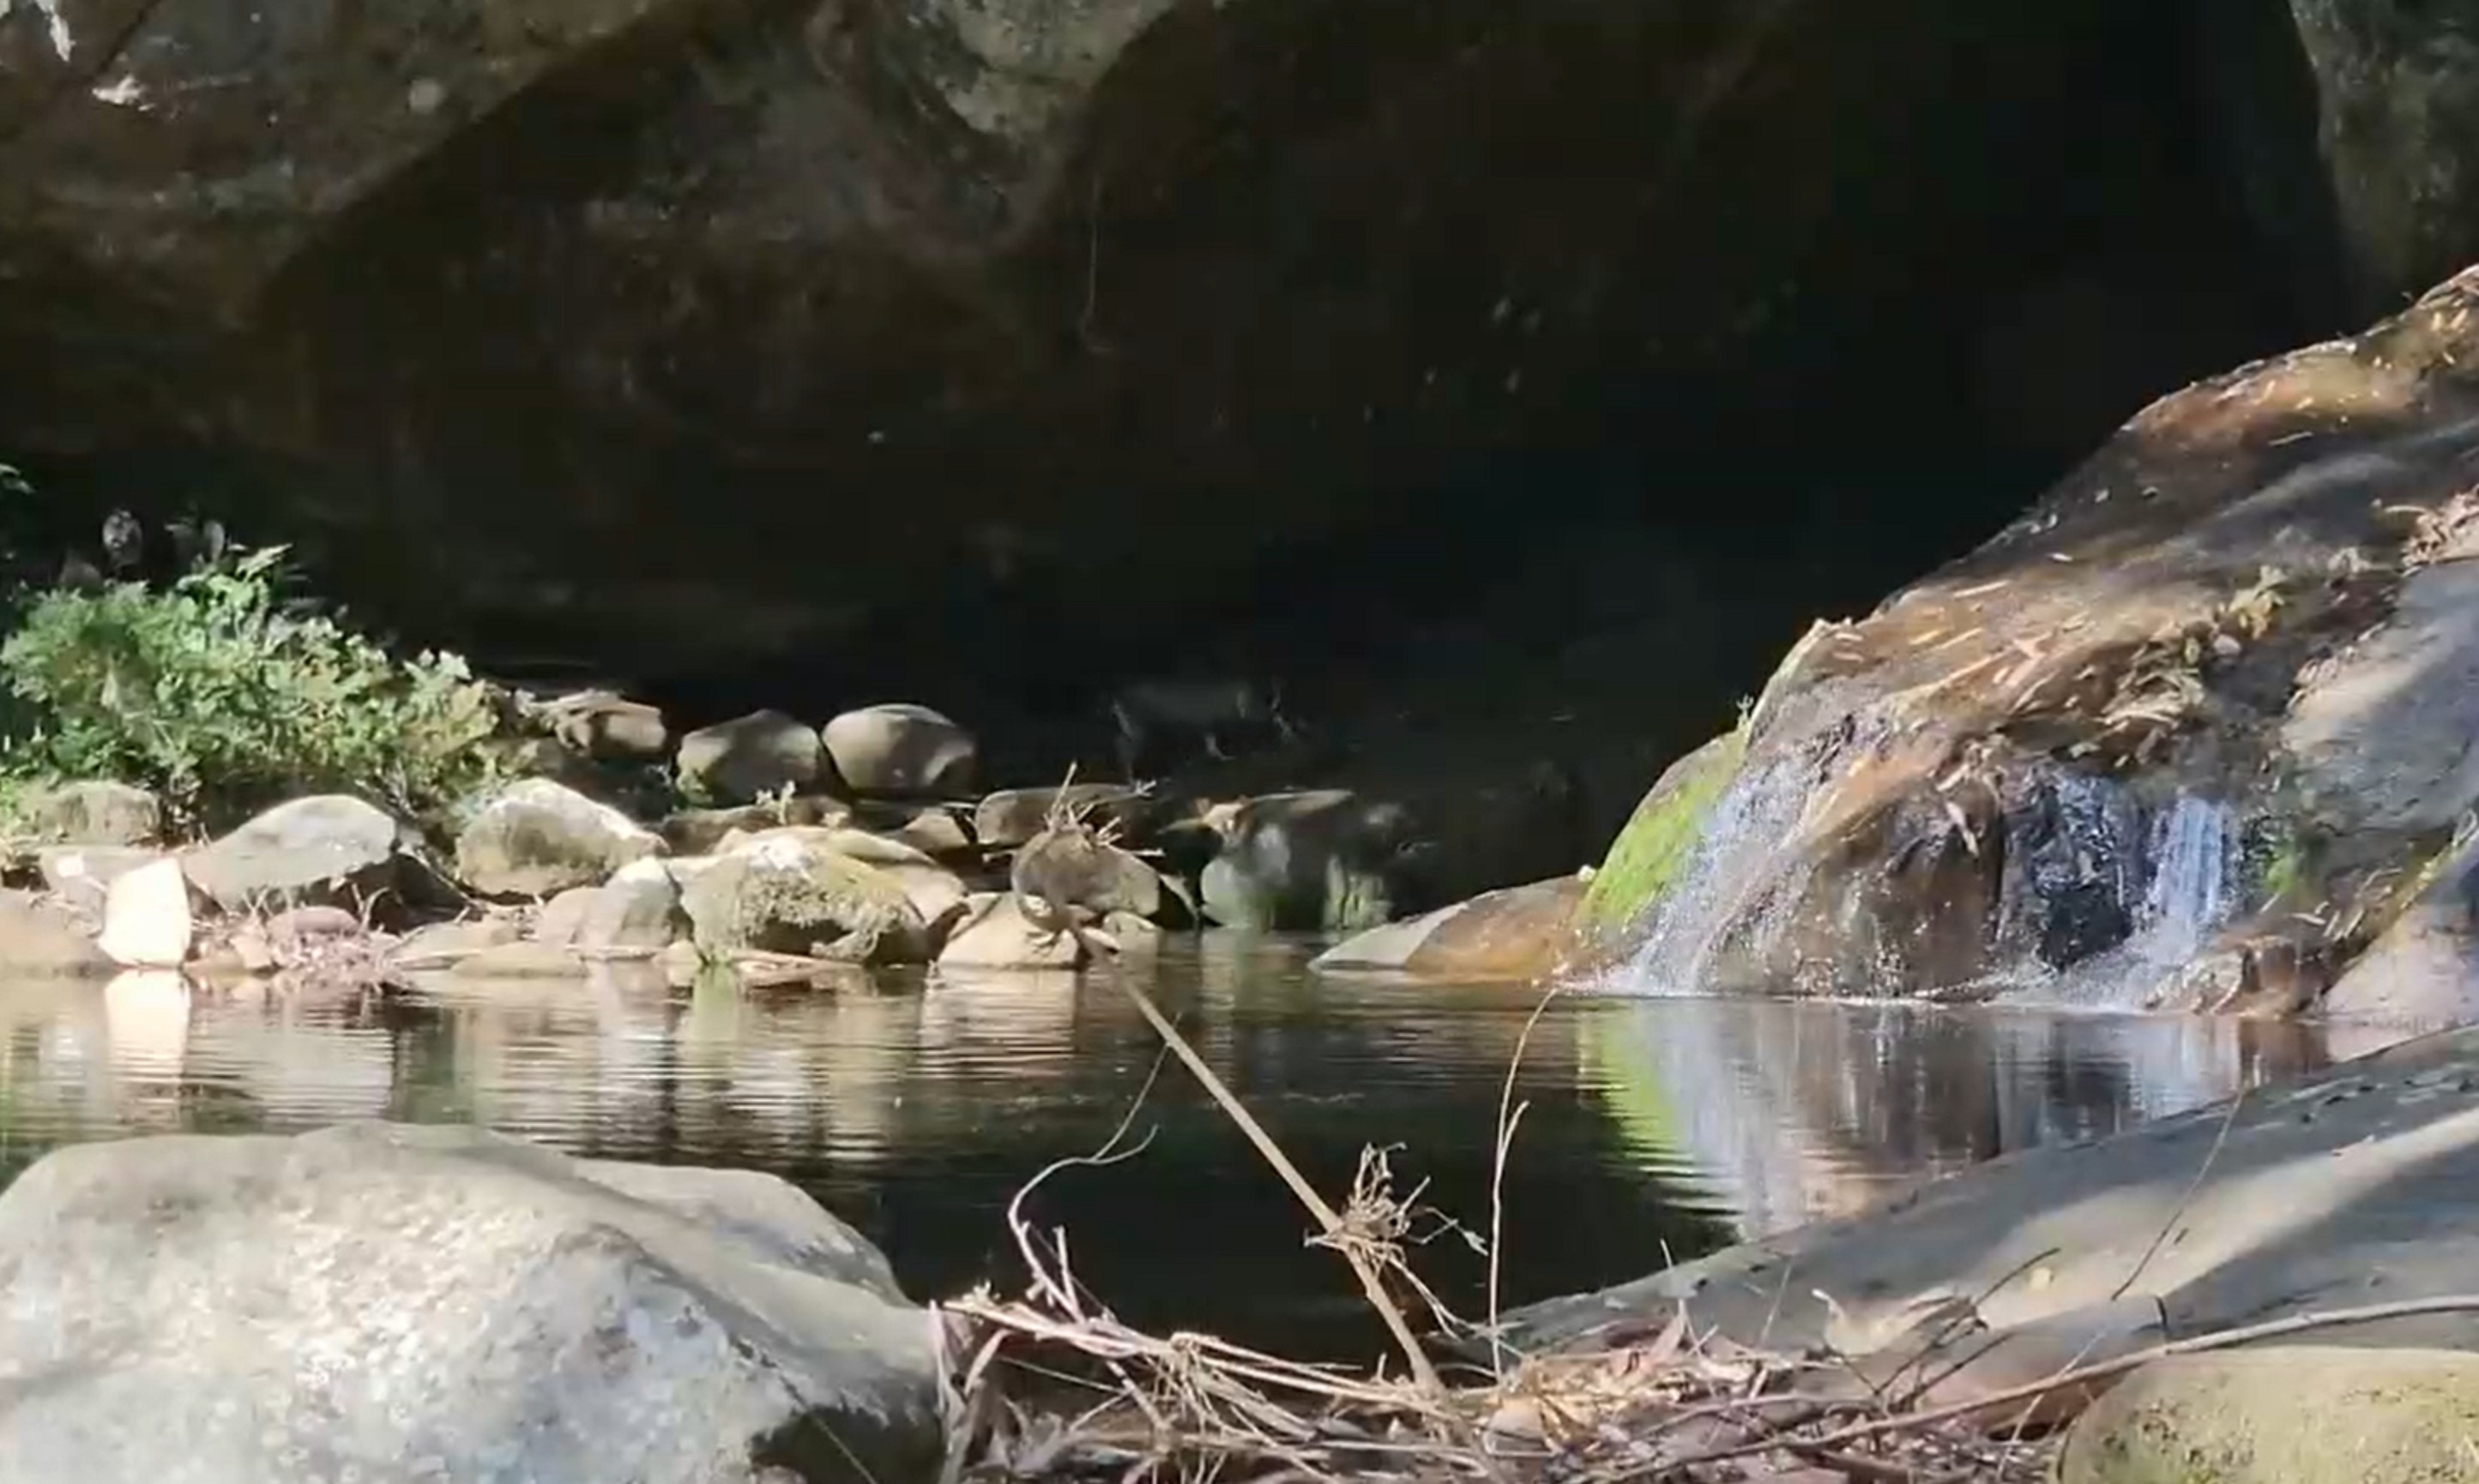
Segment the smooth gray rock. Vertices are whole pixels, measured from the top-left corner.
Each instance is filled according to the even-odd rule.
[[[268,810],[225,835],[184,856],[183,867],[192,883],[226,909],[240,909],[262,900],[319,896],[350,884],[370,889],[382,884],[397,861],[400,846],[411,832],[385,812],[355,797],[324,794],[295,800]]]
[[[167,1137],[72,1146],[38,1161],[0,1202],[0,1478],[106,1484],[307,1484],[313,1480],[532,1484],[756,1484],[759,1479],[916,1484],[934,1475],[943,1446],[930,1318],[899,1292],[881,1255],[828,1214],[773,1177],[728,1170],[645,1168],[582,1161],[471,1128],[347,1125],[293,1137]]]
[[[929,707],[904,703],[886,703],[848,711],[831,719],[822,730],[822,743],[843,783],[856,793],[903,795],[923,794],[958,795],[971,786],[979,759],[976,740],[953,720]]]
[[[692,731],[681,739],[675,763],[681,788],[691,796],[715,805],[746,804],[785,789],[802,789],[817,781],[823,770],[824,750],[816,731],[785,714],[768,708]]]
[[[681,905],[681,889],[672,862],[649,857],[625,868],[595,891],[575,936],[574,945],[586,954],[660,949],[687,934],[690,925]]]
[[[113,780],[95,780],[64,783],[34,797],[25,807],[25,825],[38,838],[75,844],[137,846],[156,841],[163,827],[160,800],[147,789]]]
[[[615,809],[549,780],[531,779],[511,785],[475,811],[460,832],[456,848],[456,873],[468,887],[483,895],[547,897],[575,887],[597,884],[624,867],[663,850],[662,839]]]

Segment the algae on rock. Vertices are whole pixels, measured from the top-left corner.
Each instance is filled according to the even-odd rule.
[[[1587,934],[1607,935],[1627,931],[1664,894],[1691,857],[1715,804],[1738,774],[1746,756],[1748,729],[1744,726],[1711,740],[1673,763],[1645,796],[1588,885],[1576,918]]]

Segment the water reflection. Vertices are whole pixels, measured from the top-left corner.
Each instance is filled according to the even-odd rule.
[[[800,1183],[886,1246],[908,1288],[927,1295],[1010,1272],[1001,1211],[1028,1174],[1104,1139],[1160,1057],[1154,1036],[1105,976],[981,975],[753,993],[715,982],[684,992],[623,968],[576,982],[438,983],[418,997],[272,995],[194,987],[170,975],[127,976],[108,985],[0,985],[0,1174],[58,1142],[160,1130],[298,1129],[346,1117],[478,1121],[592,1155],[765,1167]],[[1505,1189],[1509,1302],[1620,1280],[1749,1231],[1851,1208],[1907,1176],[2035,1142],[2091,1136],[2318,1056],[2303,1034],[2224,1024],[1822,1005],[1577,998],[1559,1001],[1536,1032],[1517,1089],[1529,1106]],[[1339,1193],[1367,1143],[1401,1145],[1393,1165],[1440,1210],[1485,1231],[1500,1080],[1533,1002],[1521,992],[1312,982],[1302,971],[1309,945],[1218,934],[1134,968],[1315,1182]],[[1154,1140],[1137,1161],[1064,1176],[1035,1203],[1035,1218],[1068,1228],[1079,1271],[1135,1321],[1211,1326],[1251,1341],[1344,1356],[1379,1343],[1332,1255],[1303,1246],[1305,1217],[1177,1067],[1166,1068],[1139,1121]],[[1458,1307],[1477,1307],[1480,1259],[1451,1235],[1430,1245],[1423,1264]]]
[[[1676,1000],[1613,1002],[1583,1030],[1588,1077],[1610,1089],[1612,1108],[1645,1160],[1684,1153],[1698,1169],[1702,1197],[1727,1213],[1734,1232],[1747,1238],[1857,1211],[1925,1177],[2029,1147],[2098,1139],[2143,1120],[2184,1111],[2271,1076],[2326,1065],[2320,1032],[2304,1026],[2224,1019],[2084,1015],[1997,1009],[1785,1001],[1741,1002]]]

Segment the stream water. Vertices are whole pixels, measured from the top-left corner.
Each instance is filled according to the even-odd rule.
[[[589,982],[447,983],[421,996],[271,996],[189,987],[172,978],[0,986],[0,1176],[61,1142],[171,1130],[298,1129],[345,1117],[475,1121],[591,1155],[762,1167],[798,1183],[882,1243],[918,1297],[1011,1277],[1005,1212],[1020,1185],[1049,1163],[1093,1150],[1122,1122],[1157,1062],[1157,1040],[1104,976],[946,977],[837,991],[670,990],[648,977],[600,974]],[[1503,1186],[1507,1303],[1619,1281],[1751,1232],[1854,1208],[1911,1179],[2022,1146],[2097,1135],[2323,1059],[2313,1033],[2295,1027],[2032,1011],[1574,996],[1556,1001],[1535,1030],[1517,1083],[1526,1110]],[[1481,1232],[1488,1227],[1491,1156],[1503,1075],[1536,999],[1523,990],[1392,986],[1311,979],[1303,942],[1216,934],[1166,947],[1146,983],[1313,1181],[1340,1194],[1367,1144],[1387,1147],[1399,1189],[1425,1181],[1422,1203]],[[1124,1164],[1063,1171],[1033,1199],[1030,1215],[1066,1229],[1077,1271],[1128,1318],[1200,1327],[1295,1351],[1356,1359],[1378,1343],[1333,1254],[1304,1246],[1305,1217],[1176,1064],[1163,1068],[1130,1127],[1150,1142]],[[1483,1267],[1465,1240],[1442,1230],[1419,1256],[1448,1301],[1476,1313]]]

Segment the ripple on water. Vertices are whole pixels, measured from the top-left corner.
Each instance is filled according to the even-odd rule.
[[[195,988],[165,976],[95,985],[0,985],[0,1169],[63,1142],[168,1130],[296,1130],[348,1117],[477,1121],[586,1155],[762,1167],[796,1181],[886,1246],[908,1289],[924,1297],[1009,1272],[1000,1212],[1035,1169],[1100,1144],[1161,1055],[1151,1031],[1102,975],[974,975],[815,991],[669,990],[652,975],[619,970],[578,982],[442,983],[419,997],[291,996]],[[2106,1133],[2138,1116],[2170,1113],[2321,1056],[2304,1031],[2221,1022],[1841,1005],[1577,997],[1556,1002],[1536,1029],[1516,1089],[1527,1108],[1505,1185],[1508,1302],[1618,1281],[1744,1234],[1855,1208],[1908,1179],[2016,1147]],[[1215,1067],[1321,1189],[1342,1190],[1365,1144],[1397,1145],[1393,1168],[1440,1212],[1486,1232],[1496,1113],[1507,1063],[1536,999],[1522,990],[1312,981],[1301,967],[1315,944],[1217,934],[1167,946],[1146,982]],[[1036,1218],[1068,1227],[1080,1271],[1137,1322],[1207,1325],[1260,1343],[1344,1355],[1379,1343],[1330,1254],[1303,1247],[1305,1217],[1176,1064],[1165,1067],[1134,1126],[1151,1141],[1136,1161],[1065,1173],[1035,1201]],[[1444,1237],[1422,1258],[1456,1303],[1475,1308],[1482,1263],[1467,1242]]]

